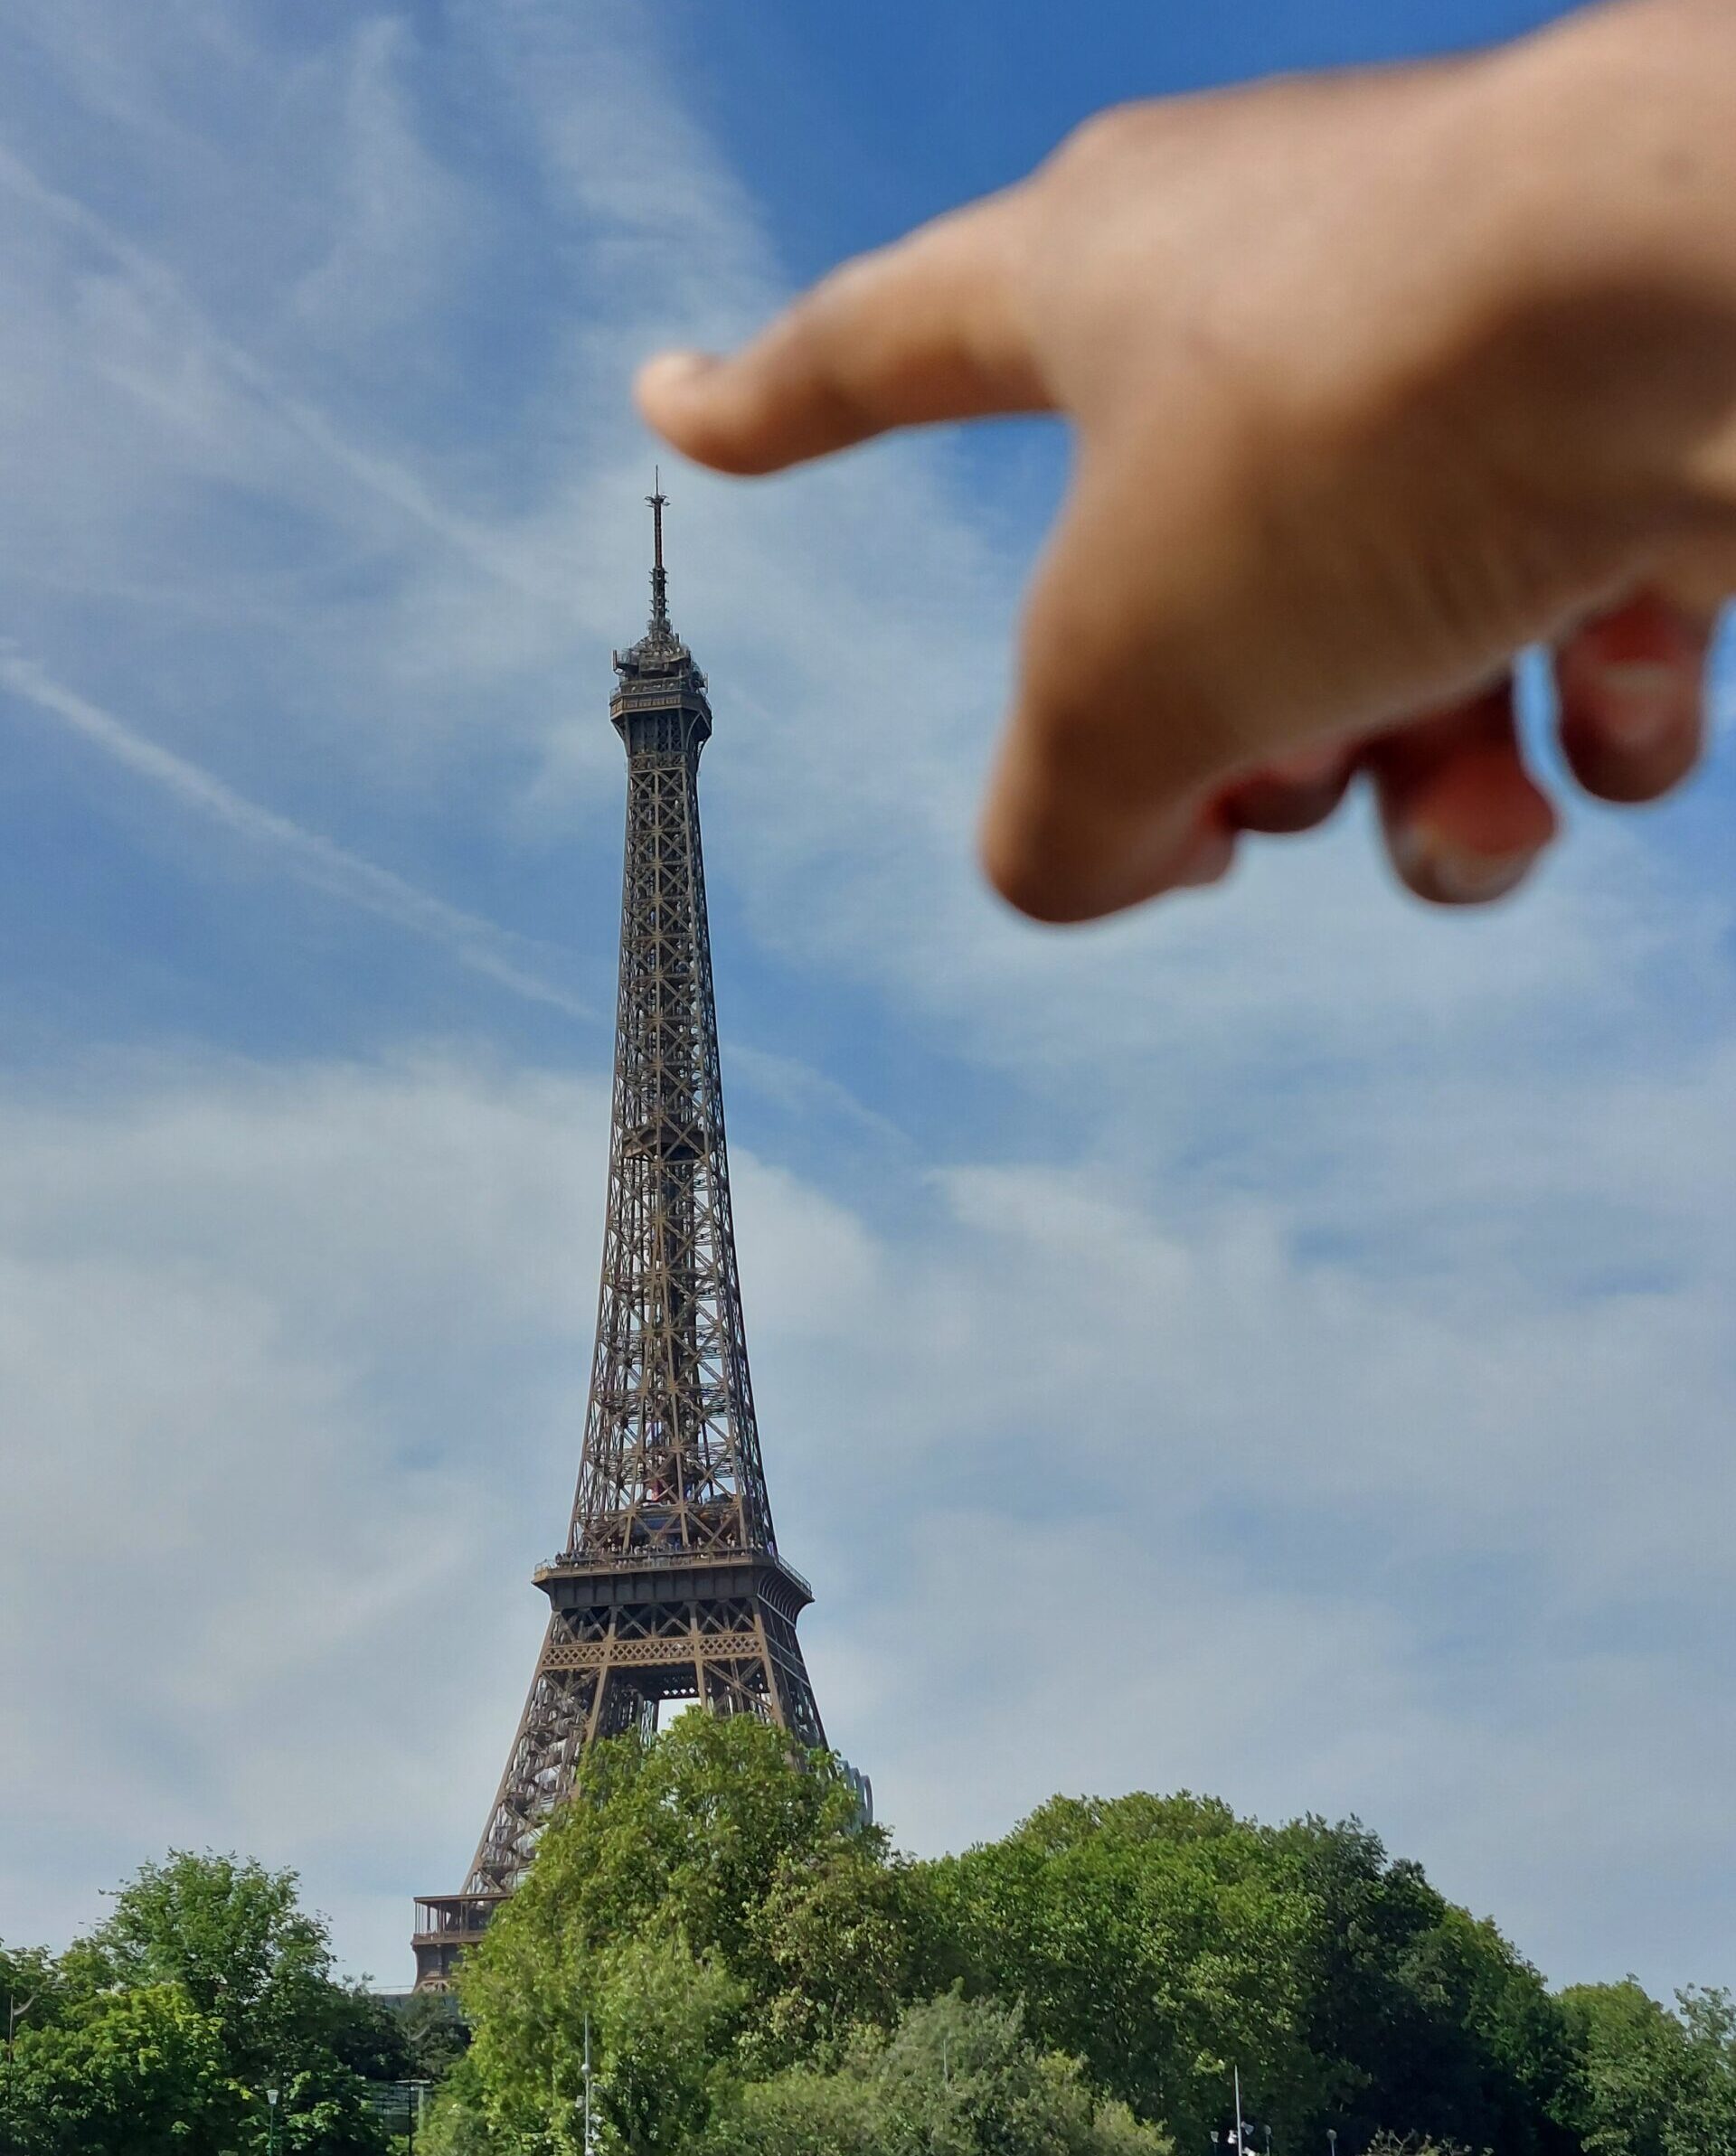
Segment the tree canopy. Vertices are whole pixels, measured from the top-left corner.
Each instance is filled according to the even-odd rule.
[[[14,2156],[222,2156],[268,2146],[268,2087],[278,2090],[278,2149],[321,2156],[364,2156],[390,2146],[367,2101],[367,2079],[402,2072],[407,2056],[393,2020],[365,1994],[336,1983],[325,1924],[300,1908],[296,1875],[226,1857],[174,1852],[162,1864],[147,1864],[116,1894],[108,1919],[61,1956],[0,1952],[0,1991],[14,2002],[29,2000],[0,2088],[0,2149]]]
[[[171,1852],[121,1888],[105,1921],[61,1954],[0,1946],[0,2003],[16,2021],[14,2056],[0,2066],[0,2156],[250,2156],[268,2146],[267,2088],[278,2090],[277,2146],[288,2156],[384,2156],[395,2144],[369,2101],[381,2084],[416,2076],[441,2085],[420,2149],[429,2156],[579,2156],[589,2061],[594,2130],[606,2156],[1165,2156],[1228,2138],[1234,2069],[1257,2149],[1320,2149],[1330,2128],[1347,2156],[1736,2156],[1736,2003],[1719,1991],[1687,1991],[1666,2007],[1631,1980],[1553,1992],[1491,1922],[1457,1907],[1356,1821],[1264,1826],[1192,1794],[1052,1799],[998,1841],[925,1863],[898,1854],[834,1762],[760,1722],[689,1714],[660,1736],[603,1746],[588,1763],[583,1789],[548,1822],[531,1872],[460,1969],[458,2003],[424,1996],[400,2012],[336,1981],[326,1925],[302,1907],[295,1876],[231,1857]]]
[[[609,2149],[713,2156],[854,2156],[910,2150],[1102,2151],[1203,2146],[1231,2125],[1231,2069],[1241,2068],[1246,2115],[1281,2149],[1322,2146],[1329,2125],[1345,2156],[1384,2145],[1570,2156],[1655,2146],[1621,2139],[1673,2076],[1676,2112],[1656,2114],[1656,2156],[1736,2148],[1717,2108],[1736,2094],[1729,2003],[1708,1992],[1667,2010],[1619,1986],[1621,2013],[1580,1991],[1556,1997],[1494,1925],[1455,1907],[1362,1825],[1311,1818],[1268,1828],[1194,1795],[1052,1800],[999,1841],[926,1864],[898,1856],[825,1757],[803,1758],[776,1729],[691,1715],[657,1738],[604,1747],[580,1794],[550,1823],[532,1872],[460,1974],[476,2043],[440,2105],[439,2143],[452,2151],[576,2149],[589,2018],[599,2128]],[[1699,2142],[1683,2136],[1689,2085]]]

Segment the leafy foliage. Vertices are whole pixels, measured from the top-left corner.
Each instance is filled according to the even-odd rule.
[[[1197,2146],[1218,2123],[1232,2061],[1260,2059],[1269,2088],[1266,2109],[1287,2123],[1307,2114],[1317,2097],[1318,2070],[1304,2042],[1307,1970],[1316,1913],[1307,1897],[1223,1806],[1183,1796],[1165,1800],[1139,1796],[1101,1804],[1055,1799],[1004,1840],[935,1868],[952,1925],[963,1945],[974,1985],[1025,2005],[1033,2032],[1045,2044],[1085,2059],[1097,2084]]]
[[[0,2151],[17,2156],[251,2156],[267,2146],[267,2087],[279,2090],[277,2142],[285,2156],[383,2156],[392,2146],[366,2104],[367,2082],[416,2076],[441,2085],[420,2147],[429,2156],[578,2156],[588,2080],[599,2145],[612,2156],[1162,2156],[1226,2133],[1231,2065],[1241,2069],[1245,2110],[1280,2150],[1323,2145],[1329,2126],[1348,2156],[1736,2156],[1736,2003],[1722,1991],[1686,1991],[1666,2009],[1631,1981],[1552,1994],[1492,1924],[1456,1907],[1358,1823],[1307,1819],[1269,1830],[1195,1796],[1053,1799],[999,1841],[928,1864],[895,1855],[832,1764],[756,1721],[690,1715],[656,1739],[605,1746],[588,1766],[585,1791],[550,1822],[532,1872],[460,1971],[462,2006],[424,1998],[399,2014],[335,1982],[325,1925],[300,1907],[294,1877],[232,1859],[175,1853],[122,1888],[106,1923],[60,1957],[0,1947],[0,2006],[25,2007],[0,2087]]]
[[[0,2039],[18,2026],[42,2027],[58,2023],[68,1997],[68,1986],[60,1964],[44,1949],[8,1949],[0,1943],[0,2011],[8,2018],[0,2026]]]
[[[1576,1986],[1562,1994],[1561,2004],[1579,2054],[1581,2080],[1581,2135],[1585,2156],[1665,2156],[1665,2137],[1682,2070],[1685,2038],[1683,2026],[1630,1977],[1618,1984]]]
[[[219,2024],[175,1984],[155,1984],[85,2002],[50,2026],[20,2035],[3,2095],[7,2140],[25,2156],[215,2156],[231,2146],[246,2116],[246,2098],[229,2074]]]
[[[1333,1825],[1313,1817],[1262,1835],[1278,1859],[1294,1871],[1317,1913],[1310,1936],[1304,2035],[1308,2050],[1324,2067],[1327,2114],[1354,2147],[1394,2120],[1420,2123],[1452,2143],[1523,2151],[1562,2146],[1558,2118],[1571,2080],[1567,2025],[1539,1978],[1493,1927],[1450,1907],[1413,1862],[1389,1860],[1379,1840],[1355,1821]]]
[[[1330,2123],[1352,2149],[1396,2120],[1473,2146],[1544,2153],[1573,2146],[1559,2120],[1570,2103],[1571,2048],[1562,2015],[1538,1976],[1494,1929],[1448,1906],[1413,1865],[1390,1863],[1378,1840],[1358,1824],[1307,1820],[1273,1831],[1240,1821],[1221,1803],[1186,1796],[1052,1801],[1004,1840],[935,1867],[938,1885],[976,1984],[1023,2001],[1041,2039],[1084,2057],[1097,2084],[1196,2146],[1231,2123],[1224,2098],[1231,2064],[1241,2063],[1253,2111],[1279,2138],[1317,2143]]]
[[[581,1796],[552,1822],[529,1879],[501,1916],[461,1979],[476,2044],[440,2110],[441,2147],[567,2149],[589,2014],[606,2145],[718,2156],[866,2156],[866,2151],[1137,2150],[1207,2145],[1230,2124],[1229,2069],[1241,2067],[1246,2111],[1283,2146],[1322,2145],[1330,2125],[1345,2156],[1379,2147],[1537,2156],[1684,2156],[1687,2148],[1736,2151],[1726,2110],[1736,2085],[1736,2010],[1718,1993],[1695,1994],[1669,2013],[1632,1986],[1555,1998],[1494,1925],[1455,1907],[1359,1823],[1306,1819],[1270,1830],[1193,1795],[1052,1800],[999,1841],[925,1865],[896,1857],[824,1760],[803,1761],[776,1730],[688,1716],[660,1738],[605,1748]]]
[[[1162,2132],[1137,2123],[1125,2107],[1093,2093],[1076,2061],[1041,2049],[1025,2036],[1021,2010],[953,1992],[907,2011],[890,2038],[868,2034],[835,2073],[792,2069],[769,2081],[746,2085],[702,2144],[705,2156],[1172,2156],[1173,2145]]]
[[[499,2132],[555,2135],[581,2093],[584,2022],[612,2059],[630,2018],[651,2026],[657,1977],[688,2003],[670,2010],[665,2046],[674,2046],[684,2016],[703,2019],[708,2044],[737,2071],[767,2071],[821,2055],[865,2023],[886,2024],[902,2001],[938,1986],[936,1936],[920,1872],[890,1854],[883,1833],[862,1821],[854,1794],[832,1765],[798,1759],[782,1733],[746,1718],[726,1720],[693,1713],[649,1745],[625,1739],[595,1754],[584,1794],[551,1822],[531,1875],[495,1920],[461,1972],[460,1992],[476,2036],[469,2086]],[[625,2113],[616,2118],[622,2147],[660,2147],[647,2111],[629,2139]],[[672,2115],[697,2115],[671,2092]],[[460,2087],[451,2106],[473,2101]]]
[[[55,1962],[40,1954],[0,1956],[0,1989],[35,2000],[19,2031],[0,2097],[10,2156],[150,2156],[160,2148],[184,2156],[216,2156],[268,2145],[268,2087],[278,2089],[278,2144],[284,2155],[366,2156],[387,2146],[366,2101],[365,2079],[403,2073],[409,2055],[394,2023],[369,1997],[335,1983],[325,1925],[300,1908],[295,1875],[223,1857],[174,1852],[161,1864],[148,1864],[116,1895],[108,1919]]]
[[[1719,1990],[1680,1992],[1675,2012],[1664,2008],[1630,1977],[1618,1984],[1576,1986],[1562,1994],[1561,2002],[1573,2038],[1580,2081],[1580,2142],[1587,2156],[1736,2156],[1736,2002]]]
[[[469,2047],[470,2032],[450,1992],[429,1991],[412,1993],[391,2023],[392,2061],[377,2078],[414,2078],[438,2085],[460,2061]]]
[[[1666,2115],[1664,2137],[1665,2156],[1703,2156],[1704,2151],[1736,2152],[1736,2002],[1727,1991],[1686,1990],[1676,1996],[1684,2036],[1684,2070],[1675,2097]]]
[[[630,1942],[609,1952],[599,1971],[598,2030],[604,2066],[594,2085],[599,2110],[620,2146],[633,2156],[663,2156],[685,2147],[710,2120],[722,2076],[720,2038],[740,2015],[742,1990],[714,1964],[696,1958],[678,1935]]]

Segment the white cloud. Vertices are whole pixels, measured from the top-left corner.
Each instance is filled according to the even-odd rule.
[[[247,797],[217,777],[146,738],[118,717],[78,695],[27,658],[0,647],[0,686],[99,748],[107,757],[160,788],[180,805],[241,839],[254,855],[277,856],[290,872],[319,891],[445,947],[459,963],[521,996],[582,1016],[587,1007],[526,962],[538,954],[514,955],[523,940]]]
[[[364,18],[354,32],[342,88],[341,169],[325,253],[295,284],[289,310],[343,374],[354,378],[380,365],[401,367],[421,326],[443,315],[451,289],[474,276],[482,236],[470,195],[422,142],[401,79],[417,41],[404,19],[378,14]],[[439,343],[422,342],[422,363],[441,370]],[[329,118],[332,106],[323,98],[308,101],[320,118]]]
[[[406,1848],[447,1869],[486,1796],[448,1757],[505,1743],[530,1597],[489,1591],[522,1577],[539,1544],[524,1540],[528,1500],[552,1539],[588,1350],[570,1215],[593,1210],[606,1105],[584,1085],[427,1064],[390,1070],[165,1071],[137,1088],[100,1082],[76,1104],[14,1101],[0,1118],[0,1389],[7,1403],[8,1502],[0,1521],[5,1636],[30,1638],[30,1654],[8,1656],[0,1705],[6,1933],[65,1932],[108,1877],[166,1843],[240,1845],[305,1863],[314,1892],[338,1907],[348,1866],[401,1874]]]
[[[887,1814],[927,1849],[995,1832],[1052,1788],[1206,1787],[1266,1816],[1357,1811],[1565,1981],[1634,1965],[1657,1987],[1724,1969],[1731,1897],[1720,1797],[1736,1757],[1721,1700],[1731,1681],[1727,1534],[1736,1480],[1721,1433],[1733,1375],[1727,1323],[1736,1258],[1722,1193],[1692,1182],[1703,1134],[1731,1114],[1736,1069],[1727,1056],[1690,1081],[1628,1097],[1627,1110],[1676,1132],[1672,1167],[1642,1192],[1571,1103],[1559,1155],[1484,1215],[1498,1229],[1467,1292],[1441,1292],[1437,1276],[1309,1255],[1307,1208],[1223,1198],[1188,1205],[1185,1236],[1099,1179],[1005,1167],[945,1177],[946,1214],[931,1236],[847,1269],[849,1322],[816,1322],[759,1358],[768,1429],[778,1433],[786,1542],[843,1606],[816,1612],[816,1667],[835,1737],[873,1768]],[[1625,1207],[1646,1244],[1673,1253],[1670,1287],[1585,1289],[1559,1262],[1584,1208]],[[1412,1159],[1402,1196],[1420,1205],[1435,1191],[1439,1161]]]
[[[1505,1270],[1458,1304],[1409,1280],[1310,1259],[1282,1208],[1203,1207],[1184,1238],[1090,1175],[1004,1165],[945,1174],[918,1226],[892,1241],[798,1178],[745,1154],[736,1163],[743,1262],[765,1443],[784,1545],[821,1591],[805,1630],[832,1737],[873,1774],[892,1823],[926,1849],[997,1831],[1054,1787],[1206,1786],[1267,1814],[1357,1809],[1564,1978],[1635,1963],[1656,1982],[1717,1974],[1730,1907],[1721,1803],[1734,1759],[1716,1717],[1679,1730],[1685,1706],[1726,1684],[1728,1462],[1701,1441],[1731,1386],[1724,1327],[1736,1257],[1709,1196],[1661,1178],[1650,1224],[1685,1254],[1675,1296],[1583,1300]],[[10,1935],[61,1935],[92,1911],[94,1886],[171,1842],[239,1846],[300,1865],[353,1963],[400,1974],[407,1895],[457,1881],[497,1770],[539,1625],[528,1567],[560,1538],[578,1441],[601,1195],[606,1102],[598,1086],[442,1058],[379,1067],[187,1068],[92,1077],[70,1100],[16,1096],[0,1113],[0,1386],[8,1405],[8,1503],[0,1529],[5,1632],[31,1641],[0,1683],[0,1897]],[[1694,1127],[1727,1116],[1736,1074],[1726,1062],[1644,1106]],[[1524,1210],[1611,1194],[1594,1152],[1525,1195]]]
[[[1019,541],[959,504],[945,447],[916,441],[753,491],[675,477],[675,614],[713,676],[720,728],[706,781],[712,867],[790,993],[819,983],[936,1081],[923,1163],[913,1103],[859,1099],[849,1045],[819,1074],[762,1052],[757,1078],[830,1139],[866,1133],[896,1164],[872,1193],[739,1161],[749,1319],[782,1538],[823,1594],[807,1630],[832,1731],[876,1777],[893,1822],[926,1846],[999,1827],[1052,1786],[1203,1784],[1269,1812],[1354,1807],[1511,1925],[1554,1972],[1728,1977],[1727,1727],[1727,1650],[1732,1056],[1727,894],[1692,889],[1658,844],[1595,823],[1522,906],[1487,922],[1446,922],[1391,901],[1357,833],[1257,861],[1231,891],[1074,937],[1024,931],[976,889],[963,835],[1004,679]],[[493,149],[462,158],[422,98],[435,56],[401,12],[276,53],[215,6],[141,17],[92,2],[26,11],[55,102],[0,87],[11,213],[0,233],[0,443],[10,474],[0,592],[42,667],[9,679],[151,785],[166,818],[213,818],[309,880],[499,969],[520,963],[476,908],[434,896],[476,849],[486,881],[615,814],[619,751],[599,711],[609,648],[635,625],[646,445],[624,412],[626,372],[649,342],[725,339],[776,301],[782,278],[766,222],[692,114],[643,12],[455,9],[443,86]],[[101,1879],[177,1838],[299,1859],[354,1962],[401,1971],[404,1892],[456,1882],[498,1765],[538,1627],[524,1567],[558,1533],[580,1428],[605,1113],[597,1086],[458,1060],[228,1069],[198,1059],[0,1111],[0,1328],[9,1441],[5,1681],[0,1905],[9,1932],[66,1931]],[[341,794],[353,856],[276,804]],[[414,861],[414,814],[462,833],[401,884],[367,856]],[[226,904],[224,856],[190,842],[187,871]]]

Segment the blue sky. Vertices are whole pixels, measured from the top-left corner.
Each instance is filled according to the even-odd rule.
[[[458,1884],[516,1716],[542,1616],[527,1573],[560,1538],[576,1465],[600,1231],[622,790],[608,656],[643,620],[649,445],[625,404],[631,365],[658,342],[727,341],[833,259],[1024,169],[1097,103],[1260,71],[1444,47],[1526,26],[1548,9],[1446,2],[1199,9],[569,7],[551,0],[395,8],[19,0],[0,78],[0,1934],[61,1940],[99,1910],[99,1889],[169,1843],[241,1848],[300,1868],[350,1966],[401,1980],[409,1897]],[[1053,1789],[1208,1788],[1261,1815],[1358,1812],[1562,1981],[1636,1970],[1653,1986],[1732,1979],[1731,1775],[1736,1043],[1727,755],[1689,796],[1636,821],[1576,806],[1570,843],[1520,902],[1486,919],[1429,916],[1385,889],[1356,809],[1333,834],[1252,861],[1226,892],[1073,936],[1014,922],[976,884],[967,841],[1020,584],[1064,469],[1054,428],[929,435],[754,488],[667,470],[674,616],[712,676],[719,727],[704,768],[708,859],[750,1341],[780,1540],[820,1590],[804,1630],[824,1713],[902,1840],[927,1851],[998,1831]]]

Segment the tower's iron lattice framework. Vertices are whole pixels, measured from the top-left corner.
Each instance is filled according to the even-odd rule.
[[[661,1701],[695,1699],[719,1714],[753,1713],[787,1728],[802,1745],[824,1746],[824,1733],[796,1630],[812,1590],[778,1552],[754,1414],[732,1223],[697,795],[698,759],[712,729],[704,676],[668,620],[661,489],[653,494],[652,609],[646,636],[616,655],[610,715],[627,752],[627,801],[609,1179],[598,1325],[578,1487],[564,1549],[533,1575],[553,1605],[524,1713],[462,1894],[420,1899],[415,1943],[418,1988],[445,1984],[457,1958],[524,1875],[548,1812],[572,1788],[587,1748],[599,1738],[654,1726]]]

